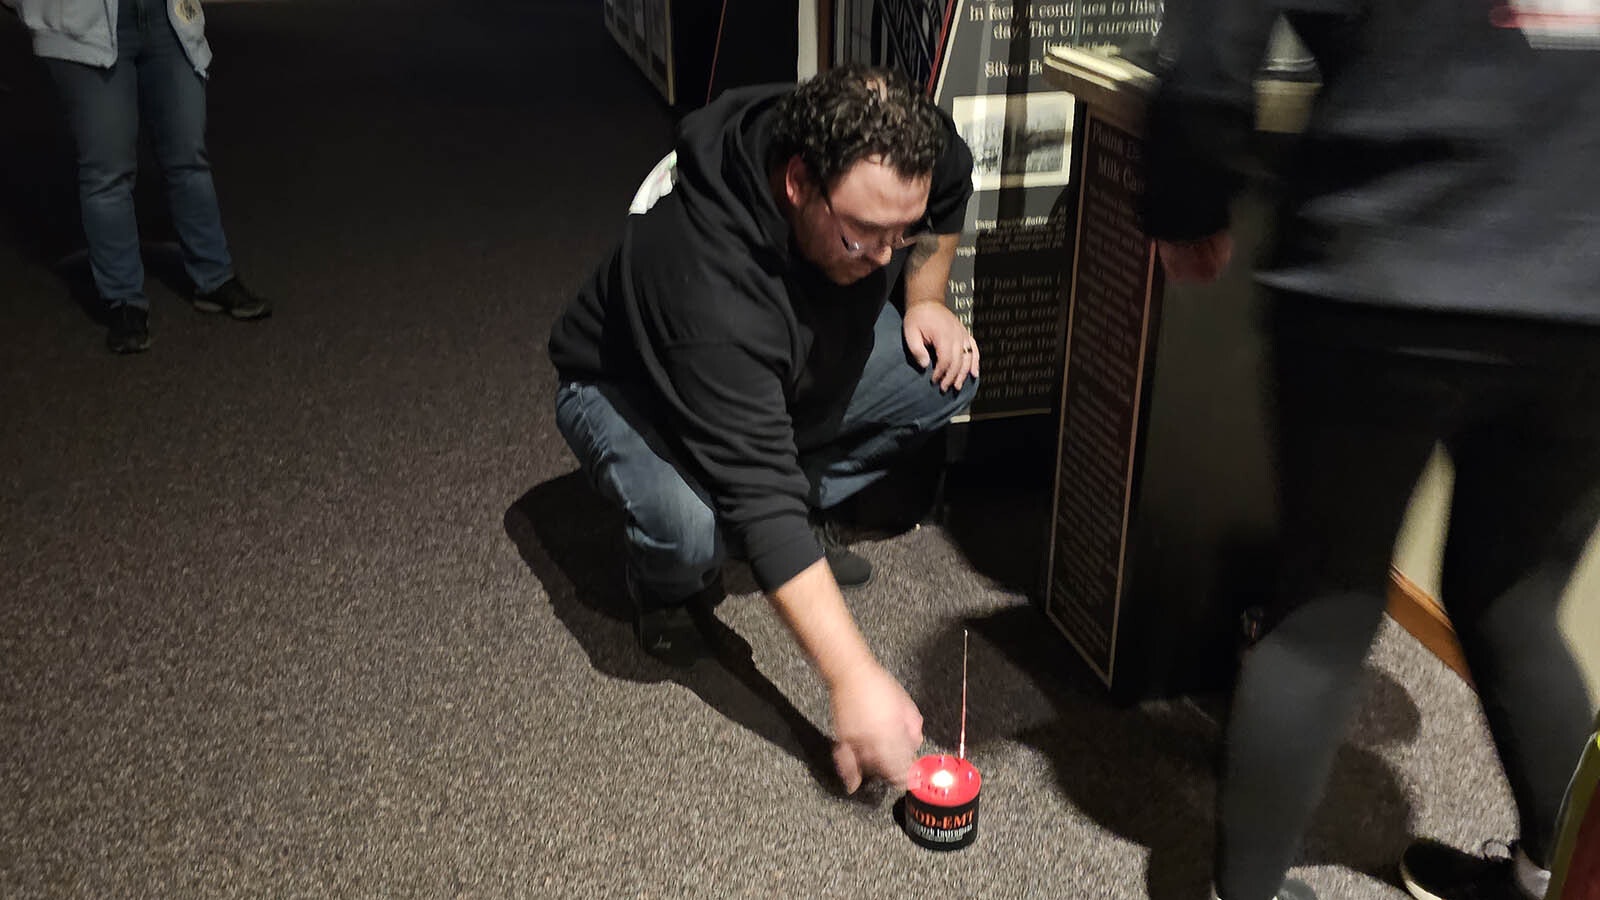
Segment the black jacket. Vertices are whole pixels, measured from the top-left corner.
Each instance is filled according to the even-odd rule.
[[[774,104],[792,85],[737,89],[682,120],[677,139],[677,185],[644,215],[628,215],[620,242],[554,325],[548,348],[562,380],[611,382],[632,393],[668,443],[675,464],[708,492],[721,522],[746,555],[762,589],[774,589],[823,556],[807,522],[810,486],[798,456],[831,440],[872,347],[873,326],[903,267],[904,250],[891,265],[849,287],[835,286],[791,250],[789,227],[771,194],[766,165]],[[971,155],[948,121],[949,145],[935,169],[928,210],[936,233],[960,232],[970,188]]]
[[[1253,78],[1278,13],[1285,13],[1317,60],[1324,81],[1307,129],[1293,149],[1283,179],[1284,200],[1276,240],[1257,277],[1267,285],[1292,292],[1368,304],[1600,324],[1600,41],[1592,20],[1519,17],[1516,5],[1489,0],[1190,0],[1179,24],[1182,45],[1150,112],[1145,226],[1150,235],[1173,239],[1202,237],[1226,225],[1228,200],[1240,184],[1235,162],[1245,151],[1253,121]]]

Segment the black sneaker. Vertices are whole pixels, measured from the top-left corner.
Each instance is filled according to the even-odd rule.
[[[1400,862],[1400,874],[1406,890],[1418,900],[1542,900],[1542,896],[1531,895],[1519,886],[1516,871],[1516,861],[1509,846],[1498,845],[1506,851],[1502,854],[1489,853],[1496,842],[1487,843],[1479,854],[1468,853],[1435,841],[1423,840],[1412,843],[1405,851]]]
[[[110,309],[108,316],[107,347],[114,353],[123,354],[139,353],[148,350],[152,343],[148,327],[148,311],[144,308],[123,304]]]
[[[711,591],[720,588],[720,583],[678,603],[666,603],[637,586],[631,573],[626,573],[627,592],[632,607],[635,638],[645,653],[662,662],[678,668],[688,668],[701,659],[711,656],[711,651],[691,611],[691,607]]]
[[[211,313],[225,313],[237,320],[254,320],[271,316],[271,305],[267,300],[250,292],[237,277],[233,277],[212,291],[203,293],[196,290],[192,300],[193,307],[201,311]]]
[[[861,587],[871,581],[873,574],[873,567],[869,561],[850,550],[839,533],[837,525],[819,513],[814,513],[810,520],[811,527],[824,551],[826,559],[837,583],[843,588]]]

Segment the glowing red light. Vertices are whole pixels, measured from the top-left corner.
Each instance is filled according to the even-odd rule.
[[[918,800],[932,805],[948,807],[967,803],[978,795],[982,780],[979,771],[968,760],[948,755],[929,755],[918,759],[914,764],[908,780],[908,789]]]

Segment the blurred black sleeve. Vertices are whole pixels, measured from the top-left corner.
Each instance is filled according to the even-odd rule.
[[[1240,162],[1248,153],[1255,124],[1255,79],[1282,7],[1277,0],[1188,0],[1168,4],[1169,21],[1162,27],[1177,30],[1175,55],[1161,74],[1161,84],[1149,108],[1146,132],[1146,189],[1140,209],[1144,230],[1152,237],[1177,241],[1202,239],[1228,227],[1230,202],[1243,186]]]

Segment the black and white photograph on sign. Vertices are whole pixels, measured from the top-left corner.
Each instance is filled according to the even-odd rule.
[[[1072,95],[1065,92],[1037,92],[1025,94],[955,97],[951,112],[959,133],[969,146],[974,157],[973,180],[975,190],[1064,185],[1069,181],[1074,104]]]

